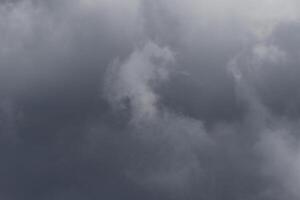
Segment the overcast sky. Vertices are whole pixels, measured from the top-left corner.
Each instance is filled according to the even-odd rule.
[[[90,0],[0,0],[0,200],[296,200],[300,199],[300,18],[300,0]]]

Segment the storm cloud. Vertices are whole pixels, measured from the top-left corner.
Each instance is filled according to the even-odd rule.
[[[66,200],[97,199],[116,200],[120,199],[169,200],[265,200],[300,199],[300,178],[300,144],[299,131],[300,103],[299,82],[300,3],[295,0],[226,0],[53,0],[1,0],[0,8],[0,200]]]

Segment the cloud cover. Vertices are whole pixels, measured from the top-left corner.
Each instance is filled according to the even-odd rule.
[[[300,183],[299,170],[299,138],[298,134],[300,106],[299,101],[299,32],[300,4],[295,0],[226,1],[216,0],[74,0],[53,1],[35,0],[0,1],[0,126],[0,198],[5,200],[34,199],[146,199],[207,199],[254,200],[298,199]]]

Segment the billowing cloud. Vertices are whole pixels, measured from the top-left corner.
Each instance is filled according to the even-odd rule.
[[[300,4],[295,0],[230,0],[226,1],[216,0],[66,0],[60,1],[30,0],[2,0],[0,4],[0,85],[0,198],[9,200],[28,199],[183,199],[245,199],[254,200],[299,199],[299,141],[298,133],[300,110],[299,80]]]

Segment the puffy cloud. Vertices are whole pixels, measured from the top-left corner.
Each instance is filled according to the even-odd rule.
[[[157,105],[158,97],[155,93],[151,85],[153,85],[161,80],[166,79],[168,75],[168,71],[165,66],[174,59],[173,53],[167,48],[161,48],[154,43],[148,42],[142,50],[138,50],[132,53],[128,60],[124,64],[120,64],[119,61],[115,61],[107,73],[106,77],[107,93],[108,98],[114,103],[120,104],[127,99],[129,100],[129,106],[132,108],[134,121],[138,123],[146,118],[152,119],[157,113]]]

